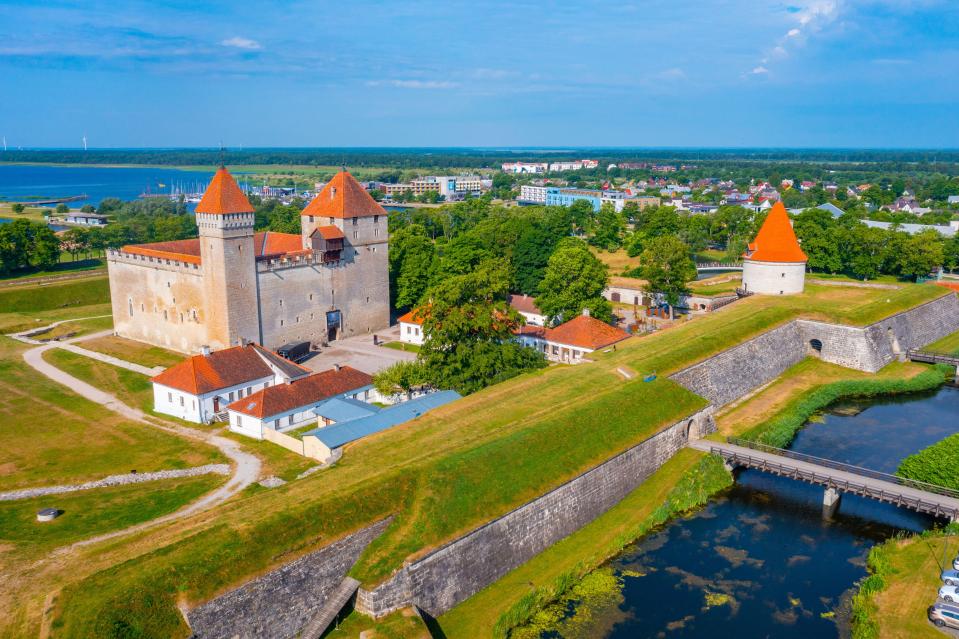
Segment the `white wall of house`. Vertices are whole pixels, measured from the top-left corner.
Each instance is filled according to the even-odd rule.
[[[583,361],[586,355],[594,351],[593,350],[577,346],[573,346],[550,341],[527,335],[521,335],[516,337],[517,341],[525,347],[533,348],[543,353],[548,360],[557,362],[576,363]]]
[[[182,391],[154,383],[154,411],[197,423],[208,423],[212,421],[217,411],[222,412],[226,411],[226,406],[236,400],[250,395],[273,383],[275,378],[271,376],[254,380],[198,396]]]
[[[400,322],[400,341],[412,344],[419,345],[423,345],[423,331],[421,325],[407,322]]]
[[[544,326],[545,320],[545,315],[535,313],[519,311],[519,314],[525,318],[527,324],[531,325],[540,326]]]
[[[255,439],[263,439],[262,432],[265,428],[282,432],[296,429],[307,425],[322,426],[322,422],[318,422],[318,417],[313,411],[319,405],[332,398],[328,397],[321,400],[261,419],[233,410],[229,410],[229,429],[233,432],[251,437]],[[332,397],[339,397],[350,398],[369,403],[373,402],[390,403],[388,399],[383,397],[371,386],[367,386]]]

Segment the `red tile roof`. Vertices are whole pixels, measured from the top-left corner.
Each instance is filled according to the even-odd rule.
[[[399,317],[397,321],[401,323],[406,323],[418,325],[422,325],[423,321],[423,317],[421,313],[420,309],[414,309],[410,311]]]
[[[387,215],[385,211],[356,180],[348,171],[338,172],[316,197],[304,209],[300,214],[306,216],[339,218],[339,219],[380,215]]]
[[[245,398],[236,401],[227,406],[231,410],[262,419],[311,405],[331,397],[361,388],[372,384],[372,376],[348,366],[343,366],[338,370],[332,369],[314,374],[288,383],[268,387]]]
[[[164,259],[170,259],[188,263],[201,264],[200,249],[200,243],[198,238],[192,239],[123,246],[121,250],[126,253],[135,254]]]
[[[630,337],[629,333],[592,317],[581,315],[554,328],[546,329],[545,339],[550,342],[554,342],[565,345],[594,350],[600,349]]]
[[[316,228],[311,236],[318,233],[322,237],[327,240],[336,239],[344,239],[345,236],[342,230],[338,227],[331,225],[327,225],[325,226],[321,226]]]
[[[225,167],[221,167],[217,171],[196,208],[196,213],[213,214],[252,213],[254,210],[247,198],[240,189],[236,182]]]
[[[508,295],[508,302],[512,308],[519,312],[542,315],[542,314],[536,305],[534,298],[526,295]]]
[[[258,353],[261,347],[251,344],[212,352],[208,355],[195,355],[164,371],[150,380],[155,383],[195,395],[200,395],[272,376],[273,370]],[[291,373],[290,364],[306,374],[309,370],[284,359],[284,372]],[[271,357],[280,358],[274,353],[267,351]]]
[[[121,248],[123,252],[199,264],[201,263],[199,237],[191,239],[135,245],[127,245]],[[274,257],[279,255],[310,252],[302,248],[302,237],[298,234],[292,234],[272,232],[259,232],[254,234],[254,255],[258,258]]]
[[[755,261],[768,262],[795,263],[803,263],[807,262],[807,257],[801,249],[785,208],[781,202],[776,202],[770,210],[754,241],[748,245],[744,258]]]

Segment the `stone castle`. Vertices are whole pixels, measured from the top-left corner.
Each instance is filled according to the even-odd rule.
[[[274,350],[285,343],[307,341],[316,345],[347,336],[370,333],[389,327],[388,240],[387,213],[346,170],[339,172],[301,213],[301,234],[254,232],[254,209],[229,172],[222,166],[216,173],[196,209],[199,238],[126,246],[107,254],[115,334],[190,354],[206,347],[216,350],[252,341]]]

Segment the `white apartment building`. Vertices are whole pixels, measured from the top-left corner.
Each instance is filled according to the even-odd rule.
[[[547,186],[521,185],[519,201],[540,204],[546,204]]]
[[[540,174],[548,172],[548,163],[535,163],[515,162],[513,163],[503,163],[501,166],[502,171],[506,173],[521,174]]]

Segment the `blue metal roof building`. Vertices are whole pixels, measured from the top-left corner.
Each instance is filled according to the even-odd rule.
[[[302,438],[314,437],[331,451],[344,445],[362,438],[385,430],[418,417],[433,409],[461,398],[460,394],[451,390],[432,393],[373,412],[363,416],[358,416],[362,409],[349,403],[349,400],[340,400],[336,405],[326,406],[338,400],[330,400],[315,409],[318,415],[330,418],[327,414],[357,415],[356,417],[304,433]],[[372,409],[377,408],[366,404],[363,408]]]

